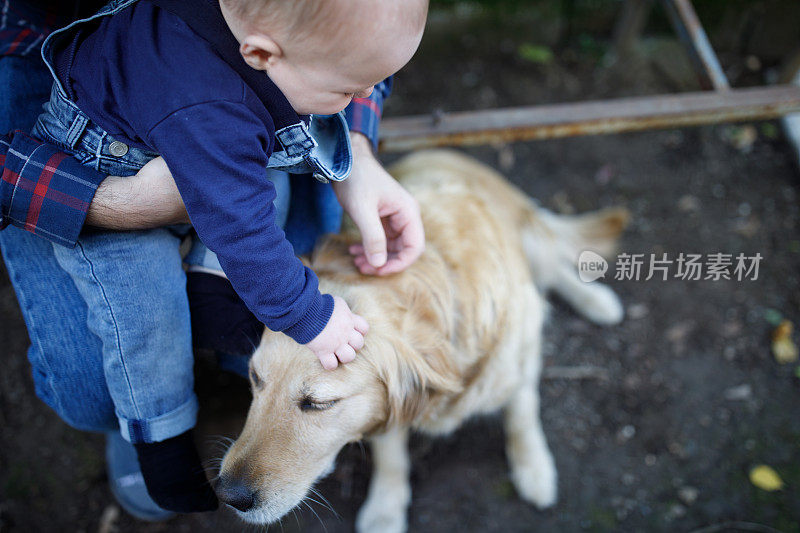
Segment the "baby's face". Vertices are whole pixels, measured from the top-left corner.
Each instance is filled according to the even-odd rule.
[[[375,84],[397,71],[403,63],[384,61],[365,62],[358,57],[358,49],[340,54],[321,54],[319,60],[301,61],[285,61],[279,68],[271,69],[268,73],[273,82],[279,87],[295,110],[301,114],[334,114],[344,109],[354,97],[366,97],[370,95]]]
[[[424,27],[424,17],[417,23],[406,21],[400,12],[405,2],[424,2],[424,0],[411,0],[379,2],[369,0],[355,3],[359,9],[347,10],[353,14],[323,27],[319,33],[300,40],[278,35],[281,56],[265,63],[263,68],[299,114],[334,114],[344,109],[354,97],[367,97],[372,92],[373,86],[394,73],[409,61],[419,45]]]

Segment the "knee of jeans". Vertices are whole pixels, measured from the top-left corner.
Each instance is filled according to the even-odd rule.
[[[117,424],[114,406],[104,381],[100,381],[96,379],[76,379],[76,376],[57,376],[47,372],[43,365],[34,364],[32,370],[36,395],[47,405],[66,423],[76,429],[84,431],[102,432],[115,429]]]

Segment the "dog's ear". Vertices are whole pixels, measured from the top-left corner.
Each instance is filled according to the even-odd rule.
[[[426,351],[414,347],[406,340],[395,337],[374,343],[370,338],[372,359],[376,363],[378,375],[386,388],[388,413],[387,426],[397,423],[405,425],[410,423],[421,414],[432,399],[439,394],[444,393],[452,394],[461,390],[462,386],[446,342],[441,342],[439,346],[428,346]]]

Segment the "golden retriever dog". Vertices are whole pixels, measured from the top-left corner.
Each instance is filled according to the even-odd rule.
[[[326,372],[311,352],[282,334],[266,331],[250,363],[253,399],[243,431],[225,455],[215,488],[221,500],[233,506],[244,521],[263,525],[277,520],[301,502],[316,480],[332,471],[336,455],[345,444],[367,438],[371,444],[374,466],[368,497],[357,516],[358,532],[398,532],[406,530],[406,510],[410,500],[408,437],[411,430],[439,436],[451,432],[471,416],[503,409],[507,452],[513,483],[521,497],[542,509],[554,505],[557,497],[557,472],[540,423],[538,383],[541,366],[540,342],[545,310],[544,292],[552,288],[589,319],[602,324],[617,323],[623,316],[618,297],[605,285],[580,282],[576,267],[578,254],[587,248],[608,256],[628,215],[619,208],[576,217],[557,216],[540,208],[491,169],[460,153],[439,150],[416,153],[403,159],[389,170],[419,201],[428,243],[423,256],[403,273],[383,278],[360,275],[353,265],[347,245],[360,241],[355,231],[328,237],[318,245],[309,263],[320,278],[320,290],[340,296],[371,324],[365,345],[353,362]]]

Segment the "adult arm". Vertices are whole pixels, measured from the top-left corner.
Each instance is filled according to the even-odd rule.
[[[388,98],[391,93],[394,79],[390,76],[375,86],[373,91],[368,98],[354,98],[351,103],[344,111],[345,115],[350,131],[362,134],[370,141],[374,151],[377,151],[379,136],[379,125],[383,110],[384,101]]]
[[[182,223],[189,223],[189,219],[185,206],[170,172],[163,158],[159,157],[147,163],[135,176],[128,177],[108,176],[101,182],[89,207],[86,218],[86,225],[115,230],[127,230],[148,229]]]
[[[362,244],[351,247],[355,264],[363,274],[387,275],[402,271],[413,263],[424,251],[425,237],[418,206],[414,198],[388,174],[376,158],[380,119],[384,101],[391,92],[392,78],[388,78],[376,86],[369,98],[355,98],[345,112],[351,132],[354,160],[351,176],[346,180],[334,184],[334,189],[341,204],[359,229],[362,236]]]
[[[54,146],[47,144],[19,131],[0,138],[0,166],[2,170],[0,181],[0,229],[12,225],[29,231],[55,243],[73,247],[84,225],[88,225],[117,230],[145,229],[189,221],[183,203],[163,159],[159,158],[149,163],[135,176],[126,178],[105,175],[83,165]]]

